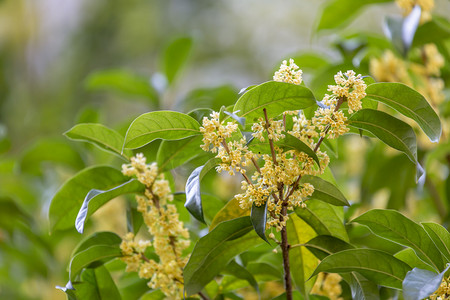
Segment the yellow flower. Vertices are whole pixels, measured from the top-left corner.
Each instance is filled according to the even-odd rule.
[[[273,80],[279,82],[283,82],[290,83],[298,85],[300,85],[302,81],[302,71],[295,63],[293,59],[289,59],[289,65],[288,65],[286,60],[283,61],[278,71],[276,71],[273,77]]]

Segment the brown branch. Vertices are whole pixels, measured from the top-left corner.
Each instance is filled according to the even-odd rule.
[[[289,250],[290,247],[288,242],[286,226],[283,226],[281,232],[281,239],[282,237],[281,245],[283,260],[284,274],[284,278],[286,294],[286,298],[287,300],[291,300],[293,299],[292,290],[292,283],[290,273]],[[286,219],[287,215],[287,206],[282,206],[282,209],[280,217],[280,222],[284,221]]]
[[[277,163],[275,151],[273,141],[270,137],[268,137],[270,147],[272,156],[272,159],[274,163],[274,165],[277,165]],[[263,110],[265,118],[266,124],[265,123],[265,128],[269,136],[269,131],[270,130],[268,130],[270,126],[268,117],[267,112],[268,111],[264,108]]]

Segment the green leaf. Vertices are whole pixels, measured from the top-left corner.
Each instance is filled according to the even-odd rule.
[[[340,206],[348,206],[350,205],[345,197],[337,187],[331,183],[319,177],[315,176],[305,175],[300,179],[300,184],[305,183],[311,183],[314,187],[314,193],[310,197],[311,199],[315,199],[323,201],[333,205]]]
[[[259,295],[259,288],[258,284],[252,274],[244,267],[240,265],[234,260],[232,260],[225,268],[223,273],[232,275],[240,279],[246,280],[257,292]]]
[[[382,251],[371,249],[350,249],[348,250],[344,250],[328,256],[324,258],[314,272],[312,276],[316,275],[320,272],[332,272],[330,273],[351,272],[356,271],[377,284],[392,288],[401,289],[403,280],[407,273],[411,268],[405,263],[397,259],[391,255]]]
[[[424,228],[428,234],[447,262],[450,262],[450,234],[447,229],[446,229],[441,225],[436,223],[428,222],[424,222],[426,223],[421,223],[421,224]]]
[[[407,117],[413,119],[422,129],[425,132],[432,142],[438,142],[442,133],[441,123],[438,116],[424,97],[419,93],[413,89],[401,83],[375,83],[368,86],[366,90],[367,98],[369,98],[383,103],[391,107]]]
[[[86,78],[85,83],[86,88],[90,90],[108,90],[118,92],[125,95],[129,95],[143,97],[150,100],[153,104],[158,105],[158,95],[154,88],[151,86],[149,78],[143,76],[139,76],[128,71],[122,70],[113,70],[106,70],[96,71],[92,73]]]
[[[229,85],[224,85],[216,87],[196,89],[188,93],[186,97],[182,102],[181,105],[185,110],[189,109],[200,108],[209,108],[214,111],[219,111],[222,106],[228,106],[232,105],[236,102],[238,95],[237,91],[233,86]]]
[[[205,175],[213,168],[217,165],[218,159],[212,157],[205,165],[198,167],[192,172],[187,180],[185,189],[186,193],[186,199],[185,206],[188,211],[198,220],[205,223],[203,212],[201,194],[200,182]]]
[[[196,244],[188,262],[184,269],[183,273],[186,292],[188,296],[195,294],[202,290],[204,286],[223,270],[233,257],[262,242],[260,238],[254,233],[246,234],[253,230],[253,227],[249,216],[236,219],[220,223],[210,232],[199,240]]]
[[[143,193],[146,187],[136,179],[130,179],[130,180],[118,186],[108,190],[103,190],[93,189],[89,191],[84,200],[76,218],[75,223],[76,228],[79,233],[83,233],[84,229],[84,225],[87,218],[91,215],[98,209],[112,199],[124,194],[133,193]]]
[[[433,19],[428,22],[423,24],[419,26],[415,34],[413,42],[413,47],[421,46],[425,44],[432,43],[437,43],[438,41],[442,41],[450,38],[450,25],[448,21],[444,18],[440,18],[436,16],[433,16]]]
[[[171,42],[165,50],[163,60],[163,70],[169,83],[172,83],[179,72],[188,59],[192,46],[192,39],[188,37],[183,37],[175,40]]]
[[[341,251],[355,248],[354,246],[338,238],[332,236],[326,235],[319,235],[308,241],[304,246],[309,249],[317,258],[322,260],[327,256],[331,254],[336,253]]]
[[[112,232],[95,232],[95,233],[86,238],[79,243],[73,251],[71,255],[71,257],[75,256],[76,254],[89,248],[92,246],[98,245],[111,246],[118,246],[121,244],[122,240],[118,235]]]
[[[433,267],[432,267],[424,262],[416,255],[415,251],[411,248],[405,248],[397,253],[396,252],[394,256],[399,259],[406,263],[412,268],[416,268],[425,269],[433,272],[434,271]]]
[[[426,270],[415,268],[411,271],[408,272],[403,282],[403,296],[405,300],[418,300],[426,298],[435,292],[440,286],[443,279],[445,272],[450,268],[447,266],[444,271],[438,274],[437,273]]]
[[[94,166],[81,171],[64,183],[64,184],[57,192],[53,198],[49,209],[50,231],[63,230],[71,228],[75,224],[75,220],[79,210],[86,196],[91,189],[95,188],[103,190],[109,190],[129,180],[129,177],[124,176],[119,170],[108,166]]]
[[[246,123],[250,125],[255,122],[258,122],[258,118],[264,117],[263,108],[267,110],[268,119],[279,115],[285,111],[303,109],[317,104],[316,103],[314,96],[310,90],[303,86],[280,82],[276,82],[270,81],[257,86],[242,95],[236,103],[232,111],[236,113],[237,116],[246,118]]]
[[[318,166],[320,166],[320,162],[316,154],[309,146],[299,139],[295,137],[290,134],[286,133],[284,139],[280,141],[275,143],[278,146],[284,150],[295,150],[301,152],[303,152],[309,156],[314,159]]]
[[[167,298],[161,290],[153,290],[144,294],[139,300],[163,300]]]
[[[416,178],[419,181],[422,177],[423,173],[423,169],[417,161],[417,148],[416,137],[414,131],[410,125],[383,112],[369,109],[363,109],[353,114],[349,119],[349,126],[368,131],[389,146],[406,154],[411,161],[416,164],[417,173]]]
[[[330,235],[338,238],[345,241],[348,241],[347,231],[346,230],[343,221],[343,212],[341,207],[336,207],[327,203],[313,199],[306,201],[307,204],[307,208],[297,208],[294,212],[315,230],[317,234],[322,235]]]
[[[90,247],[85,250],[78,252],[71,260],[69,267],[69,277],[72,282],[76,277],[82,270],[84,268],[88,267],[92,264],[96,262],[101,265],[107,261],[122,255],[119,245],[114,246],[106,245],[95,245]]]
[[[219,223],[230,220],[245,216],[249,216],[250,212],[247,208],[247,210],[242,209],[239,205],[238,199],[237,201],[236,198],[233,198],[222,207],[220,211],[216,214],[210,225],[209,230],[210,231],[216,227]]]
[[[85,164],[80,154],[76,151],[65,141],[53,139],[41,139],[25,150],[20,160],[20,169],[22,172],[38,176],[42,174],[42,164],[50,162],[57,164],[62,164],[70,167],[76,170],[83,168]]]
[[[163,172],[168,171],[182,165],[186,163],[197,156],[202,155],[207,155],[207,153],[201,150],[200,146],[202,143],[202,136],[192,136],[180,140],[170,141],[162,141],[157,153],[157,157],[156,159],[158,166],[159,171]]]
[[[198,109],[193,109],[186,114],[192,117],[201,124],[202,124],[203,118],[205,117],[209,118],[212,113],[213,113],[213,110],[208,108],[196,108]]]
[[[250,214],[253,227],[258,236],[269,244],[270,244],[265,234],[267,218],[267,207],[268,201],[266,201],[264,205],[258,206],[256,206],[254,202],[251,208],[251,214]]]
[[[185,114],[173,111],[156,111],[143,114],[133,121],[127,131],[123,148],[139,148],[149,143],[155,139],[176,140],[200,134],[199,128],[200,124],[193,118]]]
[[[318,24],[317,31],[328,29],[333,29],[341,26],[349,22],[353,17],[357,16],[357,12],[366,5],[378,3],[390,2],[392,0],[367,0],[363,1],[341,0],[336,0],[332,1],[328,1],[320,17],[320,20]]]
[[[95,145],[101,149],[115,154],[128,160],[131,155],[132,157],[132,150],[124,150],[122,154],[122,148],[124,140],[124,137],[117,132],[101,124],[86,123],[84,124],[78,124],[73,127],[68,131],[64,133],[67,137],[73,140],[89,142]]]
[[[307,248],[297,246],[299,247],[291,247],[289,253],[291,268],[291,272],[294,283],[300,293],[307,299],[310,292],[314,284],[314,280],[308,281],[307,280],[311,275],[318,264],[318,260],[314,256]],[[286,224],[286,226],[288,241],[291,246],[295,245],[299,245],[304,243],[317,235],[312,228],[296,215],[295,214],[291,214]]]
[[[406,55],[407,51],[406,45],[404,44],[403,37],[403,18],[397,16],[393,17],[387,16],[383,25],[385,26],[388,38],[391,40],[392,44],[397,51],[404,56]]]
[[[352,222],[360,223],[368,227],[375,234],[383,238],[387,239],[405,246],[411,247],[422,260],[433,267],[437,271],[444,269],[444,264],[440,253],[422,226],[409,219],[398,212],[393,210],[373,209],[354,219]]]
[[[380,300],[380,293],[377,284],[367,279],[363,276],[356,272],[352,272],[350,276],[345,276],[348,274],[342,274],[343,278],[347,281],[350,286],[352,293],[352,299],[371,300]]]

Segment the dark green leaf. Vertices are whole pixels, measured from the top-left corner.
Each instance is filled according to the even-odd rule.
[[[71,228],[75,223],[75,219],[86,196],[91,189],[95,188],[103,190],[108,190],[120,185],[129,180],[129,177],[124,176],[119,170],[108,166],[94,166],[83,170],[67,181],[64,184],[58,191],[53,198],[49,208],[50,230],[52,232]]]
[[[329,235],[334,236],[344,241],[348,241],[347,231],[344,226],[343,219],[343,212],[342,207],[337,207],[324,202],[313,199],[307,201],[307,208],[296,208],[295,213],[307,223],[320,235]]]
[[[363,1],[341,0],[336,0],[332,1],[328,1],[321,15],[317,30],[331,29],[336,28],[345,24],[349,22],[353,17],[357,16],[357,12],[366,5],[378,3],[390,2],[390,0],[369,0]]]
[[[352,222],[356,222],[367,226],[375,234],[386,239],[390,240],[405,246],[411,247],[422,260],[433,267],[435,270],[440,271],[445,267],[440,253],[422,226],[409,219],[398,212],[393,210],[373,209],[354,219]]]
[[[82,269],[88,267],[92,264],[96,262],[100,265],[114,258],[118,257],[122,255],[119,245],[114,246],[106,245],[94,245],[86,249],[77,253],[71,260],[69,268],[69,276],[71,281],[73,281]]]
[[[123,148],[139,148],[149,143],[155,139],[176,140],[200,134],[199,128],[200,124],[193,118],[185,114],[173,111],[156,111],[143,114],[133,121],[127,131]]]
[[[202,143],[202,136],[192,136],[180,140],[170,141],[162,141],[157,153],[157,162],[159,171],[163,172],[168,171],[182,165],[197,156],[202,155],[206,155],[208,154],[201,150],[200,146]]]
[[[295,137],[290,134],[286,133],[284,139],[278,142],[275,144],[284,150],[295,150],[301,152],[303,152],[314,159],[318,166],[320,166],[320,162],[316,154],[309,146],[299,139]]]
[[[184,270],[184,278],[185,288],[188,296],[198,293],[210,281],[223,270],[232,258],[238,254],[262,242],[260,238],[254,233],[246,234],[253,230],[250,217],[242,217],[240,218],[223,222],[219,224],[209,233],[200,239],[196,244],[188,262]]]
[[[192,46],[192,39],[188,37],[183,37],[175,40],[170,43],[166,49],[164,54],[163,61],[163,70],[166,76],[169,83],[172,83],[179,72],[188,59]]]
[[[380,300],[380,293],[377,284],[367,279],[363,276],[356,272],[352,272],[350,276],[345,276],[348,274],[342,274],[343,278],[347,280],[352,292],[352,299],[369,300]]]
[[[259,293],[259,288],[258,284],[252,274],[244,267],[240,265],[234,260],[233,260],[225,267],[224,272],[225,274],[229,274],[234,276],[237,278],[245,280]]]
[[[251,219],[253,227],[256,233],[265,241],[270,244],[265,234],[267,218],[267,207],[268,201],[266,201],[264,205],[258,206],[256,206],[254,202],[251,209]]]
[[[102,70],[91,73],[86,79],[85,84],[89,90],[107,90],[116,91],[126,95],[130,95],[142,97],[150,100],[153,104],[158,105],[158,97],[157,93],[151,85],[149,78],[143,77],[124,70]]]
[[[417,47],[429,43],[434,43],[445,40],[450,38],[450,25],[448,21],[444,18],[438,18],[437,16],[433,16],[433,19],[428,22],[423,24],[419,26],[414,37],[413,43],[413,47]]]
[[[350,205],[345,197],[336,186],[331,183],[316,176],[305,175],[300,179],[300,184],[305,183],[311,183],[314,187],[314,193],[310,197],[311,199],[315,199],[323,201],[333,205],[340,206],[348,206]]]
[[[122,154],[122,148],[124,140],[124,137],[117,132],[101,124],[88,124],[78,124],[76,125],[68,131],[64,133],[67,137],[73,140],[89,142],[99,147],[100,149],[108,151],[127,159],[132,156],[132,152],[129,150],[124,150]]]
[[[401,289],[403,280],[407,273],[411,268],[405,263],[397,259],[388,253],[372,249],[347,249],[328,256],[324,258],[314,272],[312,276],[316,275],[320,272],[329,272],[334,273],[347,272],[351,272],[355,271],[360,273],[368,279],[383,286]]]
[[[258,118],[264,118],[263,108],[267,110],[268,117],[271,118],[279,115],[285,111],[303,109],[316,104],[314,96],[310,90],[306,87],[287,83],[270,81],[257,86],[242,95],[236,103],[232,111],[236,112],[237,116],[246,118],[246,123],[250,125],[255,122],[258,122]]]
[[[314,237],[316,234],[313,229],[295,214],[291,214],[286,224],[286,226],[288,241],[291,246],[289,253],[291,268],[291,272],[294,283],[298,291],[306,298],[314,284],[314,280],[306,281],[311,275],[318,264],[318,260],[314,256],[308,249],[299,246]],[[299,245],[295,247],[291,247],[294,245]]]
[[[146,187],[136,179],[130,179],[130,180],[118,186],[108,190],[102,190],[92,189],[86,196],[76,218],[75,223],[76,228],[79,233],[83,233],[84,229],[84,225],[87,218],[91,215],[98,209],[112,199],[116,197],[124,194],[133,193],[143,193]]]
[[[354,246],[342,240],[332,236],[326,235],[320,235],[308,241],[305,245],[317,258],[322,260],[327,256],[331,254],[336,253],[341,251],[355,248]]]
[[[402,114],[414,120],[420,126],[430,139],[433,142],[438,142],[442,132],[441,123],[438,116],[424,97],[413,89],[401,83],[376,83],[368,86],[366,90],[367,97],[383,103],[393,108]]]
[[[439,287],[443,279],[445,273],[449,267],[447,267],[443,272],[439,273],[432,272],[416,268],[408,272],[403,282],[403,296],[405,300],[418,300],[426,298],[436,291]]]
[[[428,222],[426,223],[421,223],[424,228],[428,234],[447,262],[450,262],[450,234],[447,229],[445,229],[442,225],[435,223]]]

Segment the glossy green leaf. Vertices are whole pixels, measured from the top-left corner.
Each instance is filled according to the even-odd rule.
[[[219,223],[230,220],[245,216],[249,216],[250,214],[250,210],[246,210],[242,209],[239,205],[239,201],[234,198],[233,198],[222,207],[220,211],[216,214],[210,225],[209,230],[210,231],[216,227]]]
[[[424,262],[418,257],[413,249],[409,248],[405,248],[397,253],[396,252],[394,256],[399,259],[406,263],[412,268],[416,268],[425,269],[433,272],[434,271],[433,267],[432,267]]]
[[[341,0],[334,0],[332,1],[328,1],[320,17],[320,20],[318,24],[317,30],[332,29],[339,27],[347,23],[357,15],[358,11],[367,5],[372,4],[379,3],[390,2],[390,0],[369,0],[363,1]]]
[[[426,298],[435,292],[439,287],[443,279],[445,272],[449,269],[448,265],[442,273],[437,273],[426,270],[415,268],[411,271],[408,272],[403,282],[403,296],[405,300],[418,300]]]
[[[186,193],[186,199],[185,206],[188,211],[198,220],[205,223],[203,212],[201,194],[200,182],[204,176],[213,168],[217,165],[219,159],[212,158],[204,165],[196,168],[190,175],[187,180],[185,189]]]
[[[95,232],[95,233],[84,239],[79,243],[73,251],[71,255],[71,257],[75,256],[76,254],[89,248],[92,246],[100,245],[109,246],[118,246],[122,243],[122,238],[116,234],[112,232]]]
[[[189,56],[192,46],[192,39],[188,37],[183,37],[175,40],[171,42],[165,50],[163,60],[163,70],[166,76],[169,83],[172,83],[179,72],[186,62]]]
[[[256,206],[254,202],[251,208],[251,214],[250,214],[253,227],[256,233],[265,241],[270,244],[265,234],[266,229],[267,215],[267,207],[268,201],[266,201],[264,205],[258,206]]]
[[[307,201],[307,208],[296,208],[295,213],[307,223],[315,230],[317,234],[322,235],[329,235],[334,236],[344,241],[348,241],[348,237],[347,232],[344,225],[343,218],[343,212],[342,207],[337,207],[324,202],[318,200],[312,199]]]
[[[366,93],[368,98],[381,102],[391,107],[407,117],[413,119],[422,129],[425,132],[432,142],[438,142],[440,138],[442,131],[440,119],[428,102],[422,95],[413,89],[401,83],[375,83],[367,86]]]
[[[122,148],[124,140],[124,137],[117,132],[101,124],[87,123],[83,124],[78,124],[73,127],[68,131],[64,133],[67,137],[73,140],[89,142],[99,147],[100,149],[108,151],[125,158],[128,159],[132,154],[131,150],[124,150],[122,154]]]
[[[89,267],[92,263],[97,262],[101,265],[105,262],[122,255],[119,245],[114,246],[106,245],[94,245],[86,249],[77,253],[71,260],[69,267],[69,276],[71,281],[73,281],[83,268]]]
[[[422,226],[409,219],[398,212],[393,210],[373,209],[354,219],[352,222],[360,223],[368,227],[375,234],[381,237],[412,248],[421,259],[428,264],[430,264],[435,270],[440,271],[445,267],[440,253]]]
[[[289,253],[292,277],[295,285],[301,294],[302,293],[306,298],[314,284],[314,280],[306,281],[311,275],[318,264],[318,260],[308,249],[298,246],[293,248],[292,246],[302,244],[317,235],[313,229],[295,214],[291,214],[286,224],[286,226],[288,241],[291,247]]]
[[[118,186],[108,190],[102,190],[94,189],[90,190],[86,196],[78,213],[75,222],[75,227],[79,233],[83,233],[84,229],[84,225],[88,217],[94,213],[98,209],[109,201],[119,196],[124,194],[135,193],[143,193],[146,187],[136,179],[131,179],[126,182]]]
[[[200,134],[199,128],[200,124],[193,118],[185,114],[173,111],[156,111],[143,114],[134,120],[128,129],[123,147],[124,148],[139,148],[149,143],[155,139],[176,140]]]
[[[184,139],[172,141],[162,141],[157,153],[157,159],[158,169],[163,172],[168,171],[182,165],[186,163],[197,156],[202,155],[207,155],[207,152],[201,151],[200,146],[202,143],[202,136],[192,136]]]
[[[311,183],[314,187],[314,193],[310,197],[311,199],[315,199],[323,201],[333,205],[340,206],[348,206],[350,205],[345,197],[337,187],[331,183],[319,177],[315,176],[305,175],[300,179],[300,184],[307,183]]]
[[[286,83],[270,81],[257,86],[242,95],[236,103],[232,111],[236,113],[237,116],[246,118],[246,123],[250,125],[255,122],[258,122],[258,118],[264,118],[263,108],[267,109],[267,114],[269,118],[277,116],[287,110],[296,110],[303,109],[316,104],[314,96],[310,90],[303,86]]]
[[[421,224],[424,228],[428,234],[447,262],[450,262],[450,234],[447,229],[446,229],[441,225],[436,223],[428,222],[424,222],[426,223],[421,223]]]
[[[143,97],[150,100],[154,104],[158,105],[158,95],[154,88],[151,86],[149,78],[137,75],[125,70],[106,70],[96,71],[92,73],[86,78],[85,83],[86,87],[90,90],[105,90],[119,92],[122,94]]]
[[[243,217],[223,222],[219,224],[210,232],[199,240],[196,244],[188,262],[183,271],[185,287],[188,296],[195,294],[202,290],[204,286],[223,270],[233,257],[262,242],[260,238],[254,233],[248,234],[253,228],[250,217]]]
[[[324,258],[314,272],[313,276],[318,274],[320,272],[329,272],[333,273],[348,272],[358,272],[370,280],[380,285],[397,289],[401,289],[403,279],[405,278],[406,274],[411,268],[405,263],[397,259],[391,255],[382,251],[371,249],[350,249],[348,250],[344,250],[328,256]]]
[[[257,282],[251,273],[244,267],[240,265],[234,260],[232,260],[225,268],[223,273],[232,275],[240,279],[246,280],[257,292],[259,295],[259,287]]]
[[[83,170],[64,183],[64,184],[57,192],[53,198],[49,208],[50,230],[51,232],[68,229],[74,226],[76,217],[87,194],[94,188],[104,190],[108,190],[118,186],[129,180],[129,177],[124,176],[119,170],[108,166],[94,166]]]
[[[43,163],[63,164],[76,170],[83,168],[85,164],[80,154],[71,147],[67,142],[55,139],[41,139],[25,150],[23,153],[19,163],[22,172],[34,175],[42,175],[42,167]]]

